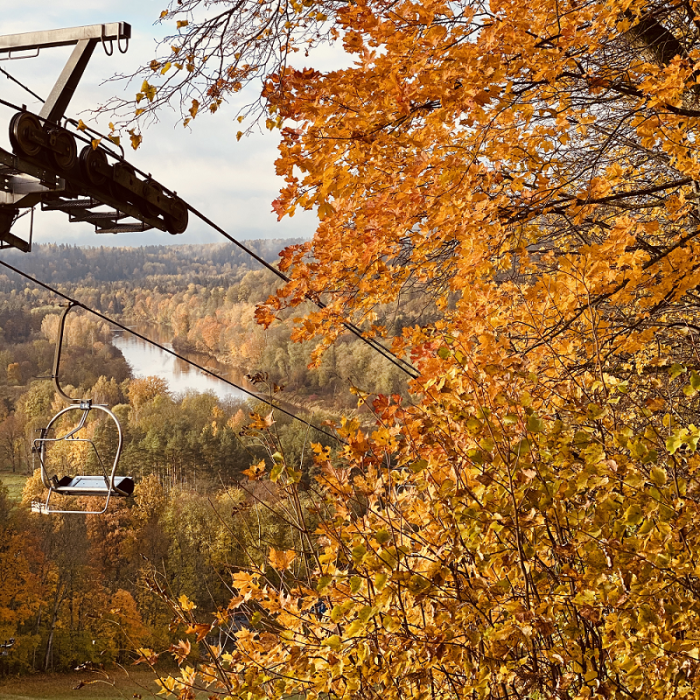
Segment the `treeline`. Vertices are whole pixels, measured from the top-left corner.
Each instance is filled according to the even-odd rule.
[[[163,277],[175,277],[198,283],[209,283],[213,280],[228,279],[240,274],[241,270],[257,268],[259,264],[236,245],[229,243],[216,244],[143,246],[139,247],[80,247],[63,244],[35,244],[30,255],[11,250],[4,251],[1,258],[47,283],[73,286],[121,282],[149,286]],[[296,239],[263,239],[244,242],[246,246],[266,261],[272,263],[278,260],[278,252],[287,245],[300,242]],[[25,285],[16,278],[0,280],[0,291],[5,292],[20,288]]]

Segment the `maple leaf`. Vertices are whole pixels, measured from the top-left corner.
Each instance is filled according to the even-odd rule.
[[[179,665],[183,663],[190,654],[191,652],[191,643],[187,640],[181,640],[175,645],[171,645],[168,651],[174,655]]]
[[[257,463],[252,465],[241,473],[245,474],[250,480],[258,480],[265,472],[266,467],[265,460],[262,460]]]
[[[283,551],[270,548],[268,557],[270,562],[275,569],[281,572],[288,569],[296,558],[296,552],[293,550],[289,550]]]

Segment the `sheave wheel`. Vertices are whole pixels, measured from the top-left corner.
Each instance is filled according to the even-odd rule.
[[[109,168],[106,153],[100,148],[95,149],[90,144],[81,149],[80,158],[83,174],[89,182],[98,187],[102,186],[108,181],[108,177],[105,171]]]
[[[43,131],[39,119],[33,114],[26,112],[19,112],[13,116],[10,123],[9,134],[11,144],[16,154],[32,157],[38,156],[42,149]]]
[[[170,202],[171,213],[166,214],[164,217],[168,232],[172,234],[181,234],[186,230],[188,223],[188,210],[184,202],[177,197]]]
[[[138,196],[134,190],[138,186],[139,182],[134,169],[131,165],[125,162],[117,162],[113,167],[113,178],[110,182],[110,189],[112,196],[119,200],[124,200],[132,204],[138,201]]]
[[[162,207],[167,200],[161,187],[156,183],[147,181],[144,186],[144,200],[145,200],[143,208],[145,213],[149,216],[153,217],[157,217],[164,214]],[[159,203],[157,204],[150,200],[154,200]]]
[[[71,170],[75,165],[77,161],[77,148],[75,140],[71,134],[65,130],[60,129],[54,129],[49,132],[49,143],[51,147],[51,156],[53,161],[60,170],[65,171]]]

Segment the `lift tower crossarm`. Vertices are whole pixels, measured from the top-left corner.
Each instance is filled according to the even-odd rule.
[[[128,41],[131,35],[131,26],[124,22],[105,24],[91,25],[80,27],[6,35],[0,37],[0,54],[10,54],[14,51],[30,51],[45,48],[76,45],[43,107],[39,116],[55,124],[62,119],[97,43]]]

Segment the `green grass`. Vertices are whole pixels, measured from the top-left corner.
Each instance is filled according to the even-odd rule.
[[[128,677],[124,671],[117,669],[112,671],[99,673],[79,672],[60,674],[40,674],[0,679],[0,699],[5,700],[61,700],[73,698],[77,700],[127,700],[140,697],[146,700],[153,697],[158,690],[154,682],[154,675],[151,671],[129,670]]]
[[[6,472],[0,472],[0,482],[9,489],[9,495],[12,500],[20,500],[22,496],[22,491],[28,477],[26,474],[14,474]]]

